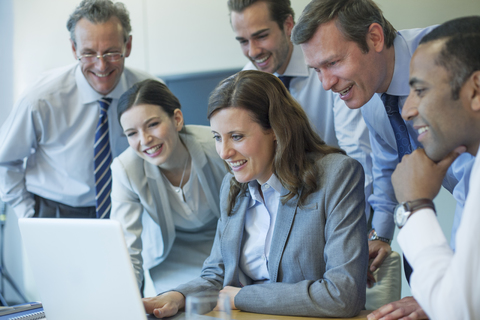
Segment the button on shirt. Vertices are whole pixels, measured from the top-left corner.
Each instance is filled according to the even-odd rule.
[[[263,200],[259,190],[259,185],[256,180],[249,182],[248,187],[251,198],[246,214],[243,241],[240,260],[239,262],[241,271],[253,280],[253,283],[262,283],[269,282],[268,262],[269,252],[279,204],[282,187],[281,183],[273,173],[270,178],[261,188],[263,195]]]

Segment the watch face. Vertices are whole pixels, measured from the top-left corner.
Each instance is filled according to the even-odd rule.
[[[396,225],[401,228],[402,227],[403,227],[406,222],[408,215],[406,214],[405,207],[403,203],[401,203],[395,208],[395,212],[394,217]]]

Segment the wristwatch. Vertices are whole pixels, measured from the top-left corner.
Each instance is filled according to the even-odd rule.
[[[376,229],[371,229],[368,235],[368,240],[371,241],[375,240],[379,240],[386,243],[391,244],[391,242],[392,240],[387,238],[381,237],[378,236],[375,230]]]
[[[424,198],[416,200],[404,202],[397,205],[394,212],[394,220],[396,225],[400,229],[405,225],[409,217],[416,211],[422,208],[431,208],[435,211],[435,207],[433,201],[429,199]]]

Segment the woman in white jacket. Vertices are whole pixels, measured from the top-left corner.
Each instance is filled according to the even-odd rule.
[[[130,147],[112,162],[112,205],[111,218],[120,221],[123,227],[126,241],[140,289],[144,279],[143,270],[149,270],[157,293],[166,290],[195,277],[200,273],[203,262],[210,253],[214,238],[217,219],[220,215],[219,204],[219,192],[222,180],[226,172],[224,164],[216,152],[210,128],[205,126],[185,126],[179,101],[163,83],[149,79],[136,84],[121,96],[118,105],[118,117],[129,143]]]

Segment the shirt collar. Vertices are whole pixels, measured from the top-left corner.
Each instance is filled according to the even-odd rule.
[[[392,80],[387,90],[387,94],[398,96],[408,96],[410,90],[409,85],[409,67],[411,58],[411,54],[407,43],[405,39],[398,31],[394,41],[395,62],[394,71],[393,75]]]
[[[280,181],[276,176],[275,174],[272,174],[270,178],[267,182],[262,185],[262,190],[265,190],[265,188],[269,188],[271,187],[276,193],[281,194],[282,189],[282,185]],[[253,180],[248,183],[248,187],[251,197],[254,201],[250,204],[252,205],[255,201],[259,201],[261,203],[262,199],[258,190],[259,182],[258,184],[257,180]]]
[[[101,98],[105,96],[97,92],[90,86],[81,70],[80,63],[78,63],[75,72],[75,78],[76,82],[80,95],[81,103],[86,104],[98,101]],[[113,91],[109,93],[106,97],[113,98],[118,100],[123,93],[129,89],[127,83],[126,78],[123,72],[120,78],[119,82]]]
[[[283,75],[279,75],[278,73],[274,73],[275,76],[286,76],[305,77],[309,77],[309,68],[305,63],[303,53],[300,47],[296,45],[293,45],[293,51],[288,65]]]

